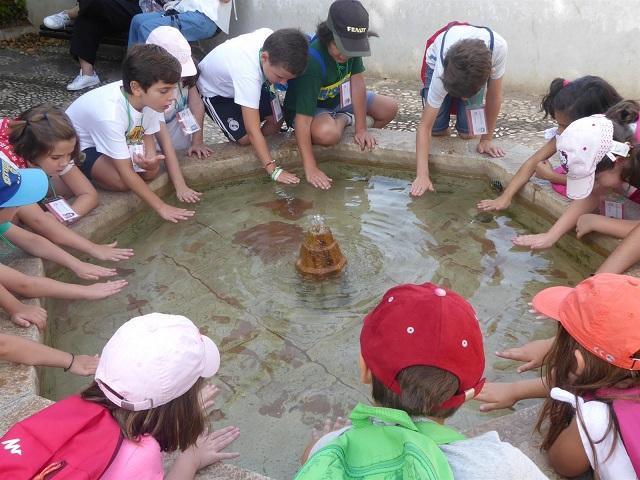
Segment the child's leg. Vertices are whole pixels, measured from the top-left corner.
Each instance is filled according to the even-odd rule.
[[[138,43],[144,43],[152,30],[160,26],[171,26],[171,18],[163,16],[162,12],[150,12],[148,13],[143,13],[133,16],[129,29],[128,47]]]
[[[614,273],[621,274],[640,260],[640,225],[632,230],[599,268],[595,273]]]
[[[322,112],[314,117],[311,124],[311,135],[313,144],[325,146],[332,146],[337,144],[340,140],[345,129],[350,122],[350,117],[343,115],[333,115],[329,112]]]
[[[96,185],[105,190],[111,191],[122,192],[128,191],[127,187],[122,180],[118,172],[112,162],[117,161],[105,155],[101,154],[95,161],[91,170],[91,178]]]
[[[178,15],[178,21],[174,23],[174,26],[178,27],[185,38],[190,42],[196,41],[212,37],[217,29],[216,24],[203,13],[199,11],[189,11],[187,12],[183,12]]]
[[[467,111],[465,101],[459,98],[456,98],[451,100],[457,105],[456,122],[455,126],[459,137],[463,139],[468,140],[476,138],[471,131],[467,116]]]
[[[444,136],[449,134],[450,113],[452,98],[447,94],[440,108],[432,128],[431,136]],[[423,109],[427,103],[429,88],[434,71],[433,69],[427,67],[425,86],[421,91]]]
[[[372,117],[374,120],[373,128],[382,128],[392,121],[398,113],[398,103],[390,97],[375,94],[374,92],[368,91],[367,94],[367,114]]]

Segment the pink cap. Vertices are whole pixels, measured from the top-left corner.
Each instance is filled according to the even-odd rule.
[[[122,325],[106,344],[102,352],[95,376],[95,380],[107,398],[115,404],[125,409],[135,411],[146,410],[163,405],[179,397],[186,392],[202,377],[207,378],[212,376],[218,371],[220,364],[220,355],[218,349],[212,340],[200,334],[198,328],[185,316],[152,313],[131,319]]]
[[[576,120],[568,126],[556,141],[556,146],[562,157],[567,171],[567,182],[566,195],[572,199],[580,199],[586,197],[592,192],[597,164],[602,160],[605,155],[611,151],[613,144],[613,123],[603,115],[595,115]]]
[[[178,29],[168,26],[161,26],[154,29],[149,35],[146,41],[147,44],[154,44],[162,47],[166,50],[180,62],[182,69],[181,77],[188,77],[196,75],[197,71],[191,55],[191,48],[188,42]]]

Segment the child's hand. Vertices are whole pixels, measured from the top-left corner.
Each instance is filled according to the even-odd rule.
[[[118,293],[128,284],[127,280],[118,280],[114,281],[83,286],[83,299],[94,300],[105,298]]]
[[[20,304],[11,312],[11,321],[17,325],[26,328],[33,324],[37,327],[39,331],[44,331],[46,326],[47,312],[44,308],[32,305],[28,305],[18,302]]]
[[[527,362],[517,368],[517,373],[522,373],[526,371],[540,367],[543,363],[544,358],[550,349],[553,343],[553,338],[533,341],[522,346],[509,349],[502,351],[495,352],[495,355],[502,358],[524,362]]]
[[[134,252],[133,249],[127,248],[115,248],[117,245],[117,241],[113,242],[114,243],[103,245],[95,245],[90,252],[92,257],[104,261],[112,261],[117,262],[121,260],[126,260],[133,256]]]
[[[164,160],[165,156],[161,154],[155,153],[149,156],[145,156],[140,154],[135,154],[133,159],[136,165],[145,170],[153,171],[157,169],[161,160]]]
[[[183,455],[191,455],[196,463],[198,470],[214,463],[239,457],[239,452],[224,452],[222,451],[239,437],[240,432],[238,428],[234,426],[229,426],[210,433],[206,432],[199,436],[196,444],[186,450]]]
[[[74,273],[80,278],[90,280],[96,280],[103,277],[109,277],[113,276],[117,274],[116,270],[112,268],[107,268],[95,265],[85,262],[79,262],[78,266],[73,269]]]
[[[169,221],[173,223],[177,223],[183,220],[187,220],[193,216],[195,212],[190,210],[174,207],[164,203],[156,212],[165,220]]]
[[[546,233],[530,235],[522,235],[514,238],[512,242],[515,246],[528,247],[533,250],[538,249],[546,249],[552,247],[555,243],[556,240],[547,232]]]
[[[300,463],[303,464],[307,461],[311,451],[320,438],[331,432],[343,429],[343,428],[351,425],[350,419],[341,417],[337,417],[335,420],[325,419],[322,427],[312,429],[311,438],[304,451],[300,459]]]
[[[305,168],[305,175],[308,183],[309,183],[315,187],[325,190],[328,190],[331,186],[332,179],[329,177],[317,167],[313,167],[308,170],[308,172]]]
[[[357,145],[361,148],[361,152],[367,149],[371,151],[376,147],[377,141],[375,137],[369,132],[366,130],[364,131],[358,132],[354,134],[354,140]]]
[[[537,177],[546,180],[550,180],[557,175],[554,171],[552,166],[548,160],[543,160],[536,165],[535,173]]]
[[[301,181],[300,180],[298,176],[285,170],[283,170],[278,177],[276,181],[280,183],[287,184],[297,184]]]
[[[509,383],[485,383],[485,384],[481,392],[474,398],[477,400],[485,403],[479,407],[480,411],[485,412],[505,408],[510,408],[519,400],[514,394],[513,384]]]
[[[176,196],[179,201],[189,203],[198,203],[201,199],[202,193],[196,191],[190,188],[185,184],[184,186],[176,188]]]
[[[485,211],[498,211],[503,210],[509,207],[511,202],[509,198],[504,195],[500,195],[497,199],[490,199],[482,200],[476,204],[478,210]]]
[[[414,196],[419,196],[423,195],[427,191],[431,191],[431,192],[435,191],[431,180],[428,175],[419,175],[413,182],[411,186],[410,194]]]
[[[214,152],[210,148],[203,143],[197,144],[192,144],[187,151],[187,155],[191,157],[192,156],[196,156],[200,159],[201,158],[208,158]]]
[[[602,216],[597,214],[584,214],[579,217],[576,226],[576,234],[578,239],[597,229],[597,226]]]
[[[483,154],[487,154],[494,158],[501,157],[505,156],[506,152],[502,148],[497,146],[493,144],[491,140],[480,140],[476,148],[479,153]]]
[[[69,370],[72,373],[77,375],[86,376],[95,374],[99,360],[99,355],[92,356],[84,355],[76,355],[71,366]]]
[[[215,397],[220,393],[220,389],[216,386],[211,384],[206,384],[200,391],[200,400],[201,406],[204,412],[208,415],[214,404]]]

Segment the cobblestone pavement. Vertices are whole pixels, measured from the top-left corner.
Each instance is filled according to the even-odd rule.
[[[0,42],[0,116],[15,115],[35,104],[50,102],[65,107],[83,92],[68,92],[64,86],[78,73],[78,66],[68,54],[68,42],[51,39],[43,39],[34,34],[28,34],[13,40]],[[506,92],[496,131],[496,138],[507,137],[532,147],[537,147],[543,143],[542,131],[555,123],[549,119],[543,120],[539,110],[541,92],[537,94]],[[396,99],[400,105],[398,117],[387,127],[396,130],[415,131],[422,107],[419,91],[418,68],[416,65],[416,81],[411,81],[372,77],[367,78],[368,87]],[[119,70],[124,48],[105,46],[100,49],[96,69],[103,83],[120,79]],[[227,141],[208,118],[205,123],[205,136],[208,142],[215,143]]]

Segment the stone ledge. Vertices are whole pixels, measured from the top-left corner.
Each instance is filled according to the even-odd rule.
[[[434,171],[466,175],[483,175],[507,183],[522,162],[533,153],[532,149],[507,141],[499,141],[510,152],[503,159],[491,159],[475,153],[475,142],[444,138],[434,138],[430,163]],[[339,145],[330,148],[314,147],[319,160],[335,159],[352,163],[388,166],[392,168],[415,169],[415,133],[384,130],[373,130],[378,142],[378,148],[371,152],[362,152],[352,142],[349,130]],[[182,171],[188,184],[195,188],[206,188],[226,180],[265,174],[250,148],[225,143],[212,146],[213,154],[209,159],[181,158]],[[13,424],[52,402],[39,396],[36,368],[0,362],[0,406],[4,413],[0,418],[0,431],[4,432]],[[115,231],[123,227],[132,216],[143,211],[145,206],[141,199],[131,193],[100,192],[100,206],[72,227],[79,233],[97,242],[102,241]],[[474,434],[496,429],[504,440],[510,441],[528,454],[546,471],[550,471],[545,460],[532,442],[533,410],[525,409],[476,427],[467,434]],[[518,198],[556,218],[565,210],[568,201],[555,193],[548,185],[530,182],[520,192]],[[270,141],[274,157],[279,163],[287,168],[301,166],[300,159],[293,135],[287,134]],[[203,479],[232,479],[263,480],[268,478],[232,465],[222,464],[202,470],[197,477]],[[31,258],[23,254],[14,254],[9,260],[9,265],[31,275],[44,275],[44,265],[40,259]],[[13,325],[4,312],[0,312],[0,331],[27,337],[37,341],[44,341],[36,328],[22,329]],[[151,189],[162,196],[169,195],[173,189],[165,172],[150,184]],[[610,252],[618,242],[604,237],[596,237],[588,244],[602,253]]]

